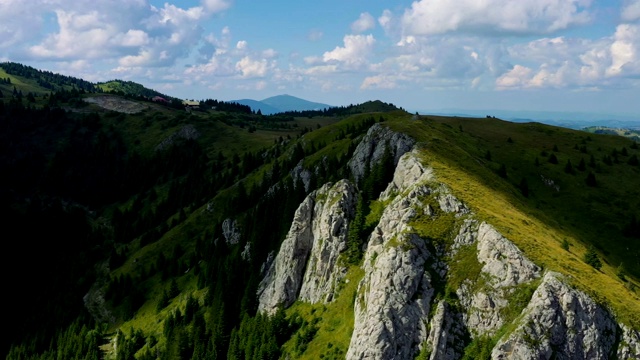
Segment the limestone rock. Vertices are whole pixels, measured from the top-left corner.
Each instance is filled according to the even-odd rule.
[[[446,301],[439,301],[430,323],[430,329],[426,344],[429,348],[430,352],[429,360],[453,360],[461,358],[464,352],[464,339],[468,337],[461,314],[457,313]]]
[[[394,157],[394,164],[397,164],[401,156],[413,148],[415,141],[407,135],[403,133],[398,133],[376,122],[368,131],[356,148],[352,157],[349,161],[348,165],[356,181],[360,180],[364,174],[367,164],[371,166],[378,163],[382,158],[388,145],[390,148],[391,153]]]
[[[539,359],[543,358],[578,359],[607,359],[612,352],[616,337],[616,329],[617,325],[610,313],[585,294],[570,287],[562,281],[562,275],[554,272],[548,272],[533,295],[531,300],[523,312],[523,316],[516,330],[508,337],[499,341],[492,351],[492,359]]]
[[[228,245],[234,245],[238,243],[240,239],[241,235],[236,220],[228,218],[223,221],[222,226],[222,230],[225,240]]]
[[[466,310],[465,318],[467,326],[473,336],[481,334],[491,336],[505,323],[501,312],[508,304],[508,300],[514,286],[540,278],[540,268],[525,257],[519,249],[511,242],[505,238],[493,227],[483,222],[477,229],[477,260],[483,264],[480,275],[486,286],[474,290],[470,281],[464,281],[460,288],[456,291],[461,303]]]
[[[355,209],[356,193],[354,186],[346,180],[341,180],[330,189],[326,186],[320,189],[319,194],[327,193],[327,198],[323,201],[318,201],[314,210],[313,229],[313,245],[300,292],[299,299],[313,303],[324,301],[327,302],[333,299],[338,285],[346,273],[347,268],[338,264],[339,255],[347,248],[348,221],[353,218]]]
[[[259,285],[258,292],[259,303],[258,310],[272,315],[281,306],[286,308],[299,298],[312,302],[330,300],[337,284],[345,273],[345,269],[336,266],[338,256],[346,247],[346,239],[348,227],[348,221],[353,215],[355,207],[355,189],[351,183],[346,180],[342,180],[334,185],[326,184],[321,188],[309,194],[296,211],[292,225],[279,251]]]
[[[429,264],[435,260],[434,255],[429,252],[423,239],[416,235],[409,223],[417,213],[417,209],[425,206],[420,199],[429,193],[429,188],[419,183],[410,184],[405,179],[421,177],[424,171],[416,171],[416,166],[408,166],[413,160],[406,158],[396,170],[394,180],[384,193],[389,195],[394,192],[391,188],[402,189],[408,186],[407,193],[397,195],[385,209],[378,224],[369,239],[363,262],[364,277],[359,284],[354,306],[355,317],[354,328],[346,359],[406,359],[414,357],[427,337],[427,322],[431,300],[434,294],[431,275],[427,270]]]
[[[618,349],[617,350],[617,359],[640,359],[640,331],[634,330],[623,324],[620,326],[619,331],[621,333],[621,337]]]

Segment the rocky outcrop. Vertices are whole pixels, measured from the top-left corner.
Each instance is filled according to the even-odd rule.
[[[410,224],[419,209],[429,208],[422,200],[431,193],[431,189],[424,184],[431,179],[431,170],[423,166],[418,160],[415,153],[409,153],[399,159],[393,179],[380,198],[390,202],[369,239],[363,263],[365,274],[358,287],[354,308],[355,316],[354,329],[346,359],[400,359],[413,358],[417,353],[421,344],[427,337],[427,321],[434,290],[432,275],[427,269],[437,262],[435,255],[428,250],[426,242],[415,233]]]
[[[516,246],[500,234],[495,228],[484,222],[479,225],[477,230],[473,230],[474,221],[469,221],[462,227],[455,241],[473,241],[474,236],[477,249],[477,260],[482,266],[479,277],[476,281],[464,280],[457,292],[460,303],[465,310],[464,317],[466,325],[472,335],[492,336],[504,323],[503,309],[509,304],[509,298],[517,285],[535,280],[540,277],[540,268],[526,258]]]
[[[338,285],[346,273],[347,267],[338,264],[339,255],[347,248],[348,221],[353,218],[356,198],[355,188],[348,181],[344,180],[337,183],[331,189],[326,184],[318,193],[327,195],[326,199],[316,205],[313,223],[313,232],[314,240],[312,250],[310,255],[300,291],[299,299],[313,303],[324,301],[328,302],[333,299]]]
[[[241,235],[236,220],[228,218],[223,221],[222,226],[222,231],[225,241],[229,245],[234,245],[238,243],[240,239]]]
[[[297,209],[290,229],[277,254],[258,289],[259,311],[272,314],[280,307],[287,307],[300,297],[310,302],[329,301],[345,272],[344,268],[336,266],[338,257],[346,248],[348,221],[353,215],[355,207],[355,187],[345,179],[335,184],[327,184],[310,194]]]
[[[396,134],[377,124],[368,132],[349,163],[355,178],[362,177],[366,166],[379,162],[386,150],[392,148],[396,166],[393,178],[378,199],[385,207],[377,225],[366,240],[362,265],[364,275],[359,283],[354,301],[354,328],[346,355],[346,359],[412,359],[421,352],[431,359],[459,360],[472,340],[477,345],[486,339],[497,344],[491,350],[492,359],[577,359],[640,358],[640,333],[616,322],[612,314],[584,293],[571,287],[561,274],[550,272],[545,273],[495,227],[476,218],[472,211],[438,180],[432,169],[422,164],[419,152],[407,149],[413,144],[410,138]],[[279,252],[272,261],[268,259],[264,278],[259,287],[259,310],[271,314],[280,306],[288,306],[297,300],[312,302],[328,302],[335,298],[338,285],[348,270],[337,260],[346,247],[348,222],[353,216],[356,195],[353,185],[344,180],[334,184],[328,184],[310,194],[299,207],[290,230]],[[433,239],[429,233],[430,219],[437,226],[451,226],[445,233],[448,239]],[[452,277],[464,273],[467,279],[456,279],[454,289]],[[518,294],[520,303],[515,306],[509,302]]]
[[[176,140],[180,139],[191,140],[197,139],[200,135],[199,131],[193,126],[193,125],[189,124],[184,126],[179,130],[172,134],[168,137],[164,139],[161,143],[156,146],[155,150],[158,151],[162,150],[174,144]]]
[[[403,133],[395,132],[388,128],[376,122],[370,129],[356,148],[352,157],[347,164],[357,182],[363,177],[367,166],[371,167],[380,162],[388,148],[391,154],[394,158],[394,165],[397,164],[402,155],[412,150],[416,140]]]
[[[294,186],[300,181],[304,187],[306,193],[310,190],[311,180],[313,173],[309,170],[303,167],[303,160],[300,160],[298,163],[290,172],[291,178],[292,176]]]
[[[524,311],[523,315],[516,330],[509,336],[498,343],[491,354],[493,359],[539,359],[543,358],[588,359],[608,359],[615,350],[617,324],[610,313],[585,294],[570,287],[564,283],[560,274],[553,272],[547,272]]]
[[[618,359],[640,359],[640,331],[634,330],[625,325],[621,325],[619,329],[618,333],[622,333],[619,339],[619,346],[616,354]]]
[[[354,309],[355,313],[354,329],[346,359],[402,359],[413,358],[418,350],[418,346],[427,336],[426,321],[434,291],[430,274],[425,269],[432,256],[425,246],[425,241],[409,231],[408,221],[412,218],[414,203],[398,196],[385,210],[369,241],[364,259],[365,274],[358,288]]]
[[[464,352],[465,342],[464,340],[469,337],[461,314],[452,308],[446,301],[442,300],[438,304],[429,324],[430,329],[426,345],[430,350],[430,360],[453,360],[461,358]]]

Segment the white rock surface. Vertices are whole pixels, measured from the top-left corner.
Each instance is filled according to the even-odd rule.
[[[585,294],[570,287],[564,283],[560,274],[553,272],[547,272],[538,288],[534,293],[530,302],[523,312],[524,316],[519,322],[518,328],[507,338],[500,341],[493,350],[492,359],[548,359],[552,358],[565,359],[608,359],[611,355],[616,338],[616,324],[610,313]]]
[[[280,307],[288,307],[299,298],[312,302],[331,299],[336,286],[346,271],[336,266],[338,256],[346,247],[346,239],[348,227],[348,219],[352,217],[355,206],[355,188],[346,180],[342,180],[335,184],[327,184],[310,194],[297,209],[290,229],[279,251],[258,288],[259,311],[272,314]]]
[[[357,146],[351,159],[349,160],[348,165],[357,182],[363,177],[367,163],[370,167],[376,164],[383,158],[387,145],[390,147],[391,154],[394,156],[394,164],[397,164],[401,156],[413,148],[415,141],[406,134],[396,132],[376,122],[368,131],[361,142]]]

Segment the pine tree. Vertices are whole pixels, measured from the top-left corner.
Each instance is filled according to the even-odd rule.
[[[564,169],[565,173],[572,174],[576,173],[575,172],[572,165],[570,160],[568,159]]]
[[[529,189],[527,179],[523,177],[520,182],[519,187],[521,192],[524,197],[528,197],[529,195]]]
[[[595,187],[597,186],[597,182],[595,176],[592,172],[589,172],[586,178],[586,183],[588,186]]]
[[[586,253],[585,252],[584,259],[585,263],[586,263],[598,270],[602,267],[602,264],[598,256],[594,246],[590,246]]]

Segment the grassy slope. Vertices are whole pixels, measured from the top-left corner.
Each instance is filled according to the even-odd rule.
[[[583,154],[572,148],[588,135],[582,132],[538,124],[515,124],[493,119],[479,119],[424,117],[420,120],[412,121],[407,117],[389,123],[394,129],[412,134],[421,144],[425,163],[433,167],[439,180],[450,186],[454,194],[470,206],[479,218],[492,224],[524,251],[527,256],[548,270],[554,270],[567,274],[575,285],[593,296],[597,301],[609,305],[622,321],[640,328],[640,297],[616,277],[616,268],[621,260],[637,275],[637,257],[638,245],[619,235],[620,220],[615,214],[626,206],[634,210],[638,205],[638,197],[630,196],[640,189],[638,178],[639,169],[620,164],[608,169],[604,164],[603,172],[597,174],[599,186],[595,190],[584,185],[584,174],[571,175],[563,172],[567,157],[576,165]],[[597,157],[615,147],[629,146],[629,141],[618,137],[591,134],[587,147]],[[592,243],[605,250],[601,255],[605,260],[601,271],[597,271],[581,261],[587,245]],[[539,154],[545,148],[549,153],[554,145],[558,146],[560,163],[556,165],[549,164]],[[528,199],[522,196],[516,186],[522,177],[528,177],[531,193]],[[559,193],[541,183],[540,174],[561,184]],[[509,176],[505,181],[494,172],[500,164],[506,164]],[[566,238],[571,245],[569,251],[564,250],[561,245]],[[492,154],[492,162],[483,157],[488,149]],[[539,157],[540,166],[534,166],[535,157]],[[514,142],[506,142],[510,136]]]

